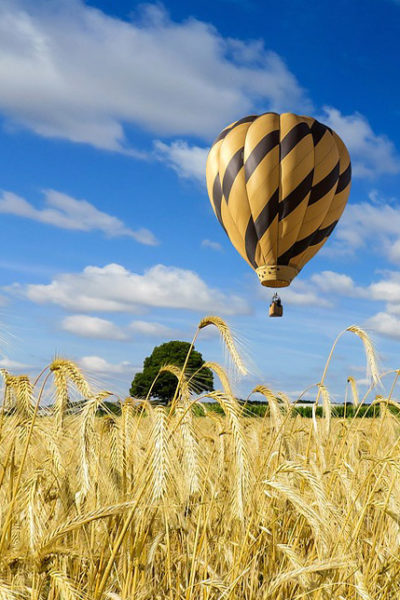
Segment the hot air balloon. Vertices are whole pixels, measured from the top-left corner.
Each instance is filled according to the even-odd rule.
[[[206,173],[208,193],[214,212],[233,245],[240,254],[256,272],[263,286],[278,288],[288,286],[306,264],[324,244],[334,229],[345,207],[349,195],[351,180],[351,163],[347,149],[340,137],[330,128],[313,118],[290,113],[278,114],[270,112],[264,114],[247,116],[231,124],[222,131],[213,143],[208,156]]]

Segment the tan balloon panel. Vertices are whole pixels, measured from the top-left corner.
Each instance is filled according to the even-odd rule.
[[[343,142],[335,132],[313,118],[289,113],[266,113],[259,116],[251,115],[233,123],[224,129],[216,139],[208,155],[206,172],[208,193],[215,213],[235,248],[257,273],[262,284],[269,287],[283,287],[289,285],[302,268],[324,244],[336,225],[346,205],[350,190],[351,178],[351,166],[349,154]]]

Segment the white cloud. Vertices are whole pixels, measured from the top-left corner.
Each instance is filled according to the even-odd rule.
[[[388,256],[393,263],[395,263],[399,264],[400,262],[400,239],[397,239],[397,240],[388,246],[387,250]]]
[[[365,386],[369,387],[371,384],[371,379],[366,377],[357,379],[356,380],[357,385],[361,386]]]
[[[174,330],[166,326],[156,322],[137,320],[133,321],[124,328],[118,326],[114,323],[106,319],[85,315],[72,315],[64,318],[61,324],[62,329],[80,337],[114,340],[118,340],[122,341],[132,339],[133,334],[139,338],[144,337],[162,337],[174,335]]]
[[[400,295],[396,302],[389,302],[386,304],[386,308],[387,312],[393,315],[400,315]],[[381,297],[377,299],[385,301],[384,300],[385,298],[381,296]]]
[[[395,302],[400,301],[400,273],[393,271],[387,271],[384,276],[384,278],[377,282],[373,283],[369,286],[372,294],[375,298],[385,300],[389,302]]]
[[[81,368],[86,371],[97,374],[101,373],[105,376],[112,374],[133,374],[140,369],[128,361],[123,361],[119,363],[111,363],[101,357],[94,355],[82,357],[78,362]]]
[[[209,149],[196,146],[189,146],[186,141],[178,140],[168,144],[158,141],[155,142],[156,155],[158,159],[164,162],[176,172],[178,176],[185,179],[192,178],[205,185],[206,162]]]
[[[149,337],[163,337],[170,336],[174,334],[174,330],[166,326],[156,322],[152,322],[137,320],[130,322],[129,327],[131,331],[140,336]]]
[[[352,278],[345,274],[328,271],[325,271],[312,275],[308,281],[299,281],[302,287],[302,291],[296,303],[296,296],[294,299],[296,304],[308,304],[307,294],[311,294],[310,303],[312,303],[312,297],[316,296],[316,303],[320,303],[321,300],[319,294],[323,294],[322,301],[332,302],[339,296],[344,296],[350,298],[357,298],[367,300],[371,302],[380,302],[385,305],[386,313],[380,313],[370,321],[374,326],[377,325],[382,315],[385,326],[389,331],[389,323],[396,324],[392,317],[396,315],[400,315],[400,272],[396,271],[387,271],[383,273],[381,279],[366,286],[360,286],[356,284]],[[384,327],[381,323],[381,329]]]
[[[327,270],[312,275],[309,280],[300,279],[296,279],[291,286],[282,292],[284,303],[302,306],[316,306],[326,308],[332,307],[339,296],[343,296],[355,298],[364,298],[374,300],[374,295],[369,287],[358,286],[351,277],[345,274]]]
[[[392,141],[384,135],[379,135],[374,132],[366,118],[361,114],[357,112],[350,115],[342,115],[338,109],[326,106],[320,120],[333,128],[343,140],[348,148],[351,156],[353,172],[353,176],[366,177],[377,176],[383,174],[395,174],[400,172],[400,157]]]
[[[133,230],[125,226],[121,220],[113,216],[98,210],[95,206],[85,200],[79,200],[55,190],[44,190],[45,208],[37,208],[18,195],[5,191],[0,195],[0,213],[13,215],[29,219],[64,229],[83,231],[99,230],[111,237],[128,236],[143,244],[154,245],[158,243],[152,232],[146,229]]]
[[[11,291],[20,292],[33,302],[56,304],[66,309],[81,312],[103,311],[108,312],[137,312],[140,307],[158,307],[230,314],[248,314],[250,309],[246,301],[240,297],[226,294],[217,289],[211,288],[193,271],[161,265],[155,265],[143,274],[134,273],[117,264],[109,264],[104,267],[88,266],[80,273],[67,273],[59,275],[49,284],[31,284],[25,287],[17,285],[11,286]]]
[[[290,305],[307,306],[331,307],[332,303],[328,300],[322,297],[314,287],[305,281],[299,280],[295,280],[289,288],[285,289],[282,295],[285,303]]]
[[[371,202],[362,202],[354,204],[348,204],[340,221],[335,231],[335,238],[331,247],[323,251],[333,257],[339,254],[351,254],[365,247],[369,249],[385,255],[394,262],[400,262],[400,208],[397,206],[398,202],[393,199],[386,201],[379,196],[378,192],[374,190],[369,195]]]
[[[10,131],[21,125],[43,136],[91,144],[97,147],[126,153],[145,159],[153,158],[152,153],[133,149],[124,126],[129,123],[142,128],[157,136],[197,136],[208,141],[228,123],[246,114],[268,110],[304,112],[312,111],[312,106],[304,91],[279,55],[264,48],[263,41],[245,41],[223,37],[213,26],[193,18],[180,22],[173,22],[160,5],[144,5],[128,22],[107,14],[78,0],[52,3],[3,0],[0,7],[0,107]],[[400,159],[393,144],[386,136],[375,133],[365,117],[358,113],[343,115],[337,108],[325,107],[321,119],[338,131],[350,149],[355,175],[366,176],[400,172]],[[156,141],[156,155],[183,176],[204,180],[204,167],[207,149],[178,140],[168,143]]]
[[[222,245],[217,242],[208,239],[204,239],[201,243],[202,247],[210,248],[211,249],[215,251],[221,251],[222,249]]]
[[[293,292],[293,298],[289,293],[287,302],[299,304],[314,304],[331,306],[334,300],[341,296],[363,299],[375,302],[379,302],[386,303],[386,308],[389,313],[394,314],[400,314],[400,272],[393,271],[384,273],[383,278],[366,286],[357,285],[353,279],[346,274],[329,271],[321,271],[323,272],[313,274],[309,280],[296,280],[292,286],[285,293],[285,301],[287,300],[286,296],[288,292]]]
[[[384,135],[376,135],[367,120],[364,116],[358,113],[345,116],[338,109],[331,107],[324,107],[324,113],[319,119],[331,127],[340,135],[347,146],[351,156],[353,177],[371,177],[386,174],[395,174],[400,172],[400,157],[392,141]],[[193,145],[188,145],[186,141],[178,140],[168,144],[159,141],[155,142],[157,157],[177,172],[180,177],[185,178],[191,177],[204,183],[206,161],[209,149]]]
[[[372,317],[367,321],[366,326],[375,332],[385,337],[396,339],[400,339],[400,319],[393,315],[385,312],[380,312]]]
[[[73,315],[67,317],[63,320],[61,325],[64,330],[79,336],[99,339],[120,340],[124,340],[128,339],[128,336],[124,330],[113,323],[111,321],[100,318],[86,315]]]
[[[364,288],[357,286],[351,277],[345,274],[329,271],[322,271],[311,276],[311,282],[315,284],[319,289],[321,291],[326,294],[341,295],[353,297],[366,297],[367,292]]]
[[[7,357],[3,356],[4,357],[0,359],[0,368],[3,368],[8,370],[11,369],[27,369],[31,368],[27,365],[11,359]]]
[[[396,315],[400,315],[400,272],[394,271],[387,271],[383,273],[381,279],[366,286],[358,286],[351,277],[347,275],[330,271],[325,271],[313,275],[308,282],[302,282],[312,290],[316,287],[321,292],[327,295],[331,298],[342,295],[351,298],[358,298],[368,300],[372,302],[380,302],[385,304],[386,309],[386,313],[378,313],[388,315],[384,321],[386,325],[389,323],[389,316]],[[376,323],[379,319],[376,316]]]
[[[387,311],[393,314],[400,314],[400,272],[386,272],[383,279],[377,282],[372,283],[368,288],[371,298],[378,301],[386,302]]]
[[[224,38],[213,26],[192,18],[179,23],[171,21],[160,5],[147,5],[128,22],[106,14],[79,1],[48,3],[10,0],[2,2],[0,9],[0,108],[12,125],[22,125],[45,137],[58,137],[115,151],[130,152],[124,130],[125,122],[138,125],[158,135],[196,135],[207,139],[232,120],[252,111],[255,106],[277,110],[305,110],[311,107],[296,79],[276,53],[266,50],[261,41],[246,42]]]

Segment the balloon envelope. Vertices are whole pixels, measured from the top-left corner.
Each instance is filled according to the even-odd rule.
[[[351,181],[351,166],[349,154],[343,142],[333,130],[312,118],[288,113],[280,114],[266,113],[259,116],[255,115],[245,117],[225,128],[218,136],[209,152],[206,172],[208,193],[216,216],[236,249],[257,273],[262,284],[269,287],[286,287],[326,241],[340,218],[348,199]]]

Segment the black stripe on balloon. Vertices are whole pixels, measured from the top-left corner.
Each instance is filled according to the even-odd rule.
[[[252,151],[248,157],[246,161],[244,166],[245,170],[245,179],[247,183],[253,173],[260,163],[272,149],[276,147],[279,143],[279,130],[274,130],[262,138]]]
[[[291,259],[297,256],[306,250],[311,246],[317,245],[330,235],[338,222],[336,219],[332,224],[325,228],[317,230],[305,238],[296,242],[283,254],[279,257],[277,261],[279,265],[288,265]]]
[[[318,201],[322,198],[337,184],[339,176],[339,161],[329,174],[318,183],[313,186],[311,191],[308,206]]]
[[[213,146],[221,140],[225,138],[227,134],[231,131],[236,127],[242,124],[254,121],[257,117],[257,115],[251,115],[249,116],[243,117],[243,118],[239,120],[231,126],[223,130],[217,137],[214,141],[212,145]]]
[[[261,239],[265,233],[279,213],[279,187],[277,189],[268,201],[259,215],[256,220],[254,224],[258,239],[261,240]]]
[[[220,141],[224,139],[229,132],[230,130],[231,132],[232,127],[228,127],[221,132],[220,133],[214,141],[211,147],[212,147]]]
[[[221,207],[222,199],[222,190],[220,180],[218,172],[214,181],[212,193],[213,202],[215,209],[217,217],[219,221],[226,233],[227,233],[225,226],[222,219]]]
[[[311,127],[311,133],[313,137],[313,142],[315,147],[316,146],[322,138],[325,133],[328,129],[326,126],[319,122],[316,119]]]
[[[310,191],[311,189],[313,177],[313,169],[300,183],[288,196],[279,203],[279,219],[280,221],[289,215],[304,199]]]
[[[301,122],[292,128],[282,140],[281,143],[281,154],[280,159],[283,160],[286,155],[307,135],[310,134],[310,129],[307,123]]]
[[[247,258],[254,268],[257,268],[257,264],[255,260],[255,254],[258,241],[257,233],[256,232],[254,222],[252,217],[250,217],[246,230],[245,237],[245,247]]]
[[[351,180],[351,164],[350,162],[346,170],[340,175],[337,188],[336,190],[336,194],[337,194],[344,190],[349,184]]]
[[[222,190],[226,201],[228,204],[231,189],[236,177],[243,166],[243,148],[239,148],[230,160],[226,168],[223,179],[222,186]]]

